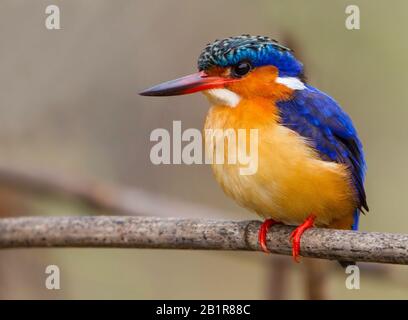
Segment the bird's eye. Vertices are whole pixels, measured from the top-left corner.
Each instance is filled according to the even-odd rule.
[[[245,76],[248,73],[252,70],[252,66],[249,62],[243,61],[245,62],[241,62],[231,68],[231,73],[233,77],[238,78]]]

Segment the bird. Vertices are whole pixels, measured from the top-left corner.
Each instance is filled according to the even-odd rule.
[[[292,245],[292,255],[295,261],[299,262],[301,237],[306,230],[313,227],[349,230],[358,230],[360,214],[369,212],[364,185],[366,166],[362,143],[350,117],[332,97],[309,84],[304,75],[304,67],[292,50],[269,37],[245,34],[216,40],[204,48],[198,58],[198,73],[162,83],[140,92],[141,96],[170,96],[202,92],[208,99],[211,106],[205,120],[205,129],[258,129],[258,169],[253,175],[241,175],[237,164],[212,164],[214,176],[226,194],[242,206],[259,215],[264,220],[260,227],[258,237],[260,249],[269,253],[266,236],[270,227],[278,223],[296,226],[290,237]],[[355,262],[339,261],[344,267]]]

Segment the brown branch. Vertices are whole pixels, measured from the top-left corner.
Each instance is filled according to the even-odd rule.
[[[104,209],[128,213],[126,208],[116,203],[117,193],[116,188],[88,179],[79,179],[76,177],[38,170],[0,165],[0,184],[21,191],[35,194],[58,195],[77,199],[99,209]]]
[[[267,282],[268,286],[267,298],[270,300],[282,300],[287,299],[288,289],[288,283],[290,279],[290,268],[292,264],[288,257],[280,256],[273,256],[270,260],[270,265],[268,265],[268,278]]]
[[[257,238],[260,221],[227,221],[140,217],[111,217],[107,216],[91,217],[74,217],[29,217],[0,219],[0,248],[55,247],[102,247],[135,248],[188,249],[223,250],[244,250],[259,251]],[[313,228],[306,231],[302,239],[301,254],[306,257],[401,264],[408,264],[408,234],[372,233]],[[288,238],[293,227],[281,225],[272,227],[268,235],[268,248],[274,253],[291,255],[291,244]]]
[[[313,259],[309,259],[304,262],[305,271],[303,275],[305,283],[306,298],[309,300],[327,300],[328,298],[327,291],[328,293],[327,287],[328,265],[325,261]]]
[[[156,194],[133,187],[119,186],[93,179],[58,173],[31,168],[19,168],[0,164],[0,185],[17,190],[21,192],[39,195],[61,196],[80,201],[93,208],[114,214],[132,215],[155,216],[167,217],[174,215],[174,211],[181,217],[203,216],[212,218],[225,216],[226,212],[221,210],[187,202]]]

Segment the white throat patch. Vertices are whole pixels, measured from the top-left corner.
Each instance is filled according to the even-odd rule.
[[[295,77],[278,77],[276,80],[276,82],[284,85],[293,90],[304,90],[305,88],[305,84],[299,79]]]
[[[204,93],[207,97],[211,103],[219,105],[226,105],[233,108],[237,106],[239,103],[241,99],[241,97],[237,94],[227,89],[223,89],[217,88],[219,89],[211,89],[204,91]]]

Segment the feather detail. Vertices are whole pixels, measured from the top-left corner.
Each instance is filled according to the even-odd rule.
[[[295,131],[303,137],[307,139],[312,146],[317,150],[322,160],[345,164],[350,172],[352,181],[358,201],[358,207],[361,211],[364,209],[368,211],[364,186],[364,179],[366,166],[362,146],[352,122],[348,115],[342,110],[335,100],[322,92],[308,85],[305,90],[294,92],[293,97],[287,100],[277,102],[281,118],[281,124]],[[358,217],[359,213],[355,213],[354,222],[353,226],[356,230],[358,223]]]

